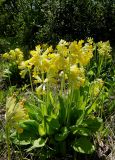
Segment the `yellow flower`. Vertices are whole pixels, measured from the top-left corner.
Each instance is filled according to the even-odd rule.
[[[106,58],[107,58],[111,57],[110,53],[112,50],[111,46],[110,45],[109,41],[105,42],[100,41],[100,43],[99,41],[97,45],[98,47],[98,51],[99,55],[104,56]]]
[[[16,129],[19,134],[23,133],[23,128],[16,128]]]
[[[102,79],[98,79],[94,80],[91,84],[91,95],[93,96],[97,96],[101,90],[103,86],[104,83]]]
[[[77,41],[73,41],[75,42],[71,42],[71,44],[69,46],[69,50],[71,55],[76,55],[77,56],[80,49],[81,49],[81,45],[80,48],[77,43]]]
[[[84,41],[80,40],[82,41],[79,41],[77,44],[77,41],[71,42],[69,46],[69,51],[70,55],[69,56],[70,64],[73,65],[78,63],[78,59],[80,52],[81,54],[82,45]]]
[[[36,88],[36,92],[38,96],[41,95],[42,90],[43,86],[44,85],[40,85],[40,86]]]
[[[31,69],[32,65],[32,63],[31,65],[29,60],[25,60],[27,61],[22,61],[18,66],[19,69]]]
[[[89,37],[88,36],[87,42],[92,45],[93,43],[93,38]]]
[[[30,55],[35,56],[35,55],[39,55],[37,51],[35,50],[31,50],[30,53]]]
[[[75,88],[79,88],[81,85],[82,87],[85,81],[84,69],[83,68],[79,68],[75,65],[72,65],[70,68],[69,78],[70,80],[71,85]]]
[[[48,55],[43,54],[42,56],[41,54],[40,61],[40,69],[42,73],[47,72],[50,66],[50,61],[47,56]]]
[[[52,67],[53,66],[55,71],[57,71],[57,72],[61,70],[65,70],[67,67],[67,59],[59,54],[55,54],[55,56],[51,59],[50,63]]]
[[[42,83],[42,79],[39,77],[41,76],[35,75],[32,76],[35,78],[34,82],[35,84],[40,83]]]
[[[9,59],[9,54],[8,53],[4,53],[2,56],[3,58],[8,59]]]
[[[85,81],[85,77],[77,77],[76,82],[76,84],[75,82],[73,86],[75,87],[73,88],[80,88],[80,86],[83,86]]]
[[[38,53],[40,54],[41,52],[41,46],[39,45],[38,44],[35,48]]]
[[[19,122],[20,121],[24,120],[29,119],[29,117],[25,108],[24,107],[24,102],[23,100],[17,103],[16,100],[16,99],[13,95],[12,97],[8,97],[6,103],[6,115],[5,113],[6,122],[13,126],[14,128]]]
[[[68,78],[67,74],[62,71],[59,73],[59,77],[62,78],[64,77],[65,80],[69,79]]]
[[[25,69],[26,67],[25,61],[22,61],[18,67],[20,69]]]
[[[46,94],[46,88],[45,84],[42,84],[38,87],[36,87],[36,93],[38,96]]]
[[[53,49],[51,45],[50,47],[45,50],[45,52],[43,52],[43,55],[47,55],[52,52],[53,52]]]
[[[28,70],[24,69],[26,70],[21,70],[19,74],[20,74],[21,78],[25,78],[26,73],[27,75]]]
[[[15,51],[16,61],[17,63],[21,63],[19,62],[23,61],[23,56],[24,58],[23,53],[19,48],[17,48],[13,51]]]
[[[79,40],[78,42],[78,46],[81,48],[84,42],[84,40]]]
[[[3,58],[5,58],[9,60],[14,62],[14,59],[17,64],[21,62],[23,59],[23,52],[18,48],[14,49],[16,50],[10,50],[10,52],[8,53],[3,54]]]
[[[69,43],[63,40],[60,40],[60,41],[56,48],[57,48],[57,50],[58,54],[59,54],[64,57],[66,57],[68,53],[68,47],[67,49],[68,44]]]
[[[79,63],[84,66],[88,64],[90,60],[93,56],[93,46],[88,44],[87,42],[84,46],[83,46],[78,58],[79,59]]]
[[[28,71],[29,70],[30,70],[32,66],[29,64],[29,60],[25,61],[21,61],[23,62],[19,63],[18,68],[21,70],[20,73],[21,76],[23,79]]]

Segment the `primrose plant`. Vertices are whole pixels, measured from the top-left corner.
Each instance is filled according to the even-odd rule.
[[[111,48],[108,42],[100,42],[96,45],[91,38],[87,38],[89,39],[85,42],[83,40],[71,42],[67,42],[63,40],[61,40],[54,50],[52,46],[40,45],[36,46],[35,50],[30,51],[30,59],[24,61],[24,59],[20,59],[20,53],[18,61],[18,55],[16,56],[17,64],[20,70],[20,75],[24,78],[26,74],[29,74],[32,92],[34,95],[35,100],[34,103],[27,101],[23,102],[23,108],[22,106],[22,102],[16,102],[16,98],[10,97],[7,102],[6,117],[6,132],[8,137],[12,125],[15,129],[15,137],[12,141],[21,145],[27,145],[26,151],[31,152],[37,149],[44,151],[46,158],[50,158],[57,154],[64,156],[69,152],[74,155],[74,159],[76,159],[76,154],[73,154],[78,152],[87,154],[91,154],[95,151],[95,147],[93,141],[93,139],[97,132],[101,129],[103,125],[103,121],[100,112],[99,112],[103,106],[102,100],[104,101],[104,96],[106,91],[104,86],[104,82],[101,78],[101,71],[103,67],[103,63],[106,63],[102,59],[107,55],[106,59],[111,58],[110,54]],[[100,58],[101,55],[101,60],[97,61],[98,65],[96,63],[97,71],[96,76],[89,77],[89,73],[94,72],[92,59],[96,57]],[[5,53],[2,57],[8,58],[11,53]],[[7,139],[7,143],[9,147],[9,142]],[[41,158],[41,154],[37,155]],[[10,117],[10,120],[7,119]]]

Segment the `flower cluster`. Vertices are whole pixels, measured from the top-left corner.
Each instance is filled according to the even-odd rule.
[[[19,133],[21,130],[18,125],[19,122],[24,120],[29,119],[28,113],[27,112],[25,108],[24,107],[24,101],[19,101],[17,104],[16,99],[16,97],[14,96],[10,97],[8,97],[6,103],[6,111],[5,118],[7,123],[11,125],[9,126],[11,126],[17,129],[18,130],[20,130]]]
[[[16,61],[17,65],[18,64],[22,61],[23,61],[24,55],[23,57],[23,52],[18,48],[14,49],[16,50],[10,50],[10,52],[9,53],[5,53],[3,54],[3,58],[7,59],[11,61]]]
[[[36,45],[35,50],[31,50],[30,53],[30,59],[26,60],[24,60],[22,51],[19,49],[12,50],[8,53],[3,54],[3,57],[7,59],[14,60],[15,60],[18,65],[18,67],[20,70],[20,74],[23,79],[27,73],[31,73],[31,79],[34,84],[36,84],[37,88],[36,89],[37,93],[43,93],[40,91],[45,91],[47,84],[48,83],[51,87],[55,84],[61,84],[62,80],[65,82],[66,80],[66,84],[70,84],[74,88],[79,88],[79,87],[84,85],[85,79],[85,69],[87,65],[90,61],[93,56],[93,52],[95,48],[96,44],[95,46],[92,38],[88,38],[86,42],[84,42],[84,40],[75,41],[71,42],[67,42],[63,40],[60,41],[54,50],[52,46],[42,45]],[[103,56],[110,57],[110,53],[111,49],[109,42],[109,41],[105,42],[98,42],[97,45],[97,50],[99,55]]]
[[[98,78],[99,79],[94,80],[91,84],[91,95],[95,97],[96,96],[99,94],[102,88],[104,83],[103,80]]]
[[[37,83],[41,84],[37,90],[37,91],[41,90],[46,82],[53,84],[59,83],[62,79],[63,78],[71,83],[74,88],[78,88],[84,84],[85,80],[85,67],[89,62],[93,55],[93,45],[90,43],[89,42],[85,43],[84,42],[83,40],[71,42],[67,42],[63,40],[61,40],[54,50],[52,46],[50,46],[46,49],[45,49],[41,46],[40,45],[36,46],[35,50],[30,51],[31,58],[29,60],[23,61],[19,64],[19,69],[21,69],[21,71],[20,73],[23,78],[29,69],[31,71],[34,82],[34,83],[38,84]]]
[[[100,43],[99,41],[97,45],[98,47],[98,51],[99,55],[104,56],[106,58],[107,58],[111,57],[110,53],[112,49],[110,45],[109,41],[105,42],[100,41]]]

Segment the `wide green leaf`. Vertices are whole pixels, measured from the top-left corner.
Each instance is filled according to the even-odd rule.
[[[60,132],[60,133],[55,135],[55,140],[58,141],[64,141],[67,137],[69,133],[68,129],[66,128],[68,127],[63,127]]]
[[[39,135],[42,136],[46,135],[46,128],[44,124],[44,122],[41,123],[43,124],[39,124],[38,129]]]
[[[19,137],[17,133],[18,132],[14,132],[10,135],[10,139],[13,141],[11,142],[17,145],[23,146],[31,144],[31,143],[30,139],[26,140],[22,140],[18,139]]]
[[[47,139],[40,138],[38,139],[33,142],[33,146],[28,149],[27,152],[29,152],[36,148],[39,148],[45,146],[45,145],[47,141]]]
[[[25,107],[27,110],[30,118],[38,121],[42,120],[43,116],[42,115],[42,111],[41,113],[40,107],[37,106],[33,104],[31,104],[27,102],[25,103]]]
[[[19,138],[23,140],[34,139],[36,139],[38,136],[38,123],[34,120],[27,120],[23,122],[20,122],[19,124],[20,128],[24,129],[23,130],[23,132],[19,134]]]
[[[75,151],[78,152],[86,154],[92,154],[95,150],[95,149],[94,145],[89,141],[90,140],[85,137],[80,137],[82,138],[76,139],[76,140],[73,144],[72,146]]]
[[[52,115],[53,116],[44,116],[44,119],[40,125],[39,123],[38,132],[39,130],[39,135],[42,136],[47,135],[45,134],[50,135],[54,134],[55,130],[56,132],[60,126],[59,122],[57,118],[52,118],[54,117],[56,117]]]
[[[53,118],[52,116],[47,116],[46,121],[46,130],[48,135],[52,135],[55,131],[57,131],[60,126],[59,122],[57,118]]]
[[[89,129],[85,128],[84,128],[81,126],[79,126],[79,127],[75,125],[76,126],[73,126],[70,128],[73,134],[76,134],[84,136],[89,136],[91,133]]]
[[[103,120],[101,118],[97,117],[95,118],[90,118],[86,120],[81,124],[90,130],[90,131],[94,133],[99,130],[103,123]]]
[[[59,97],[59,102],[60,106],[59,111],[59,120],[62,125],[65,123],[66,119],[67,106],[64,102],[64,100],[60,95]]]

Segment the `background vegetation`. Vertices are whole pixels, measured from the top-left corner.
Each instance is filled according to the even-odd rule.
[[[84,39],[89,36],[94,38],[96,41],[103,40],[110,40],[112,44],[115,40],[114,36],[115,32],[115,4],[114,0],[56,0],[4,0],[0,0],[0,40],[0,54],[6,51],[9,49],[13,49],[19,46],[25,50],[32,49],[36,44],[45,42],[53,44],[57,43],[61,39],[69,40],[71,41],[77,39]]]

